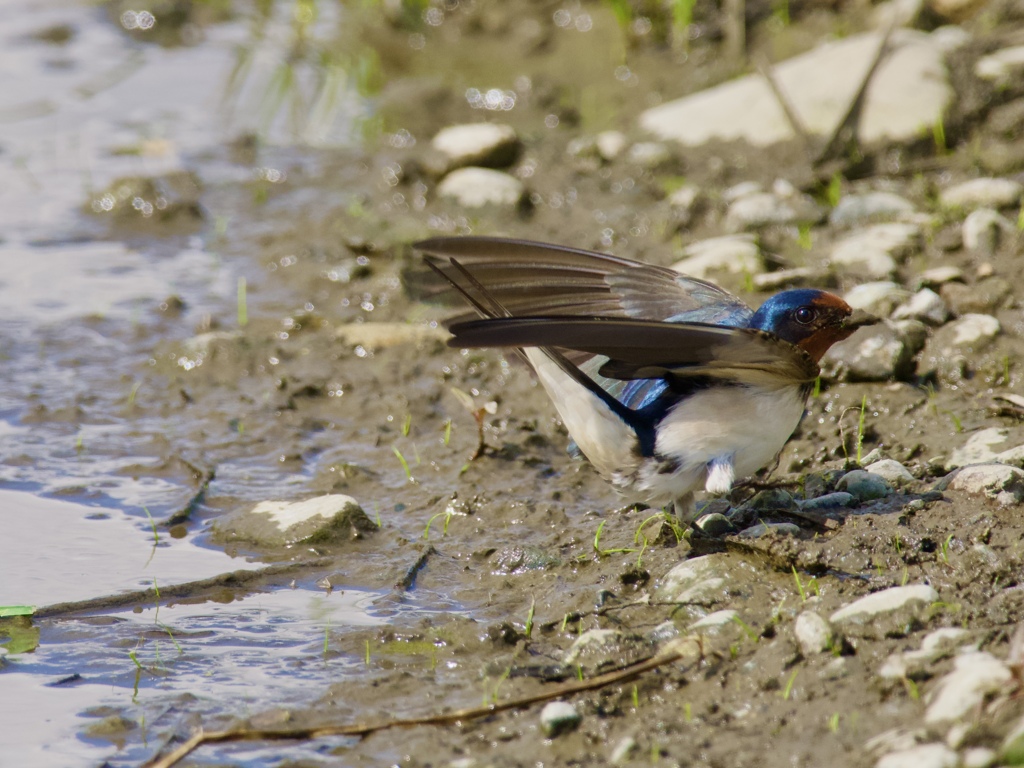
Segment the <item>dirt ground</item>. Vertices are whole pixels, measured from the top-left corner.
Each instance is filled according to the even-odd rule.
[[[236,148],[253,166],[277,168],[283,175],[207,186],[197,198],[210,219],[227,221],[209,243],[248,277],[250,322],[239,330],[226,318],[174,338],[173,301],[166,309],[169,333],[141,374],[146,398],[135,409],[175,424],[168,444],[193,444],[198,465],[212,467],[229,457],[252,456],[256,484],[261,464],[298,477],[297,496],[336,492],[354,496],[381,530],[365,537],[273,551],[232,547],[274,563],[316,560],[303,577],[394,590],[395,620],[387,629],[335,630],[329,651],[360,663],[350,678],[325,687],[312,708],[258,713],[256,722],[296,726],[414,716],[525,696],[650,657],[659,638],[688,635],[691,623],[721,609],[735,609],[740,619],[706,633],[701,655],[571,699],[583,720],[574,731],[549,739],[541,730],[538,705],[445,726],[422,726],[326,743],[319,756],[329,765],[571,765],[611,763],[616,746],[633,739],[623,761],[658,765],[866,766],[882,754],[867,743],[893,728],[923,735],[927,695],[953,662],[944,656],[895,684],[878,676],[889,655],[918,648],[927,633],[943,627],[965,628],[980,648],[1006,659],[1011,635],[1024,614],[1020,507],[942,488],[943,458],[981,427],[1009,429],[1008,447],[1024,442],[1019,412],[993,397],[1021,391],[1022,335],[1019,237],[1008,238],[986,261],[1010,291],[994,310],[1004,331],[957,382],[911,375],[904,381],[856,383],[826,379],[773,473],[730,494],[734,509],[768,486],[801,495],[812,482],[826,488],[855,461],[859,418],[863,455],[875,450],[906,465],[916,480],[890,497],[812,520],[764,507],[751,514],[761,521],[796,523],[800,533],[751,539],[679,537],[650,510],[628,506],[591,468],[566,454],[567,434],[527,368],[494,352],[452,350],[436,339],[361,343],[353,325],[386,322],[428,324],[452,312],[414,297],[419,264],[409,243],[439,233],[507,235],[593,248],[661,264],[677,261],[679,243],[721,234],[721,193],[733,183],[789,179],[820,199],[825,189],[798,146],[763,153],[737,145],[681,151],[669,165],[651,171],[624,160],[582,165],[566,151],[571,140],[607,128],[625,129],[654,92],[672,97],[724,78],[715,16],[710,10],[687,55],[647,38],[605,53],[579,50],[579,40],[538,33],[557,6],[548,3],[450,4],[446,24],[422,32],[432,50],[452,52],[444,64],[398,60],[408,29],[386,24],[375,30],[385,78],[394,78],[378,99],[386,132],[360,152]],[[533,82],[512,111],[495,117],[518,128],[524,148],[516,167],[539,202],[514,210],[464,210],[435,196],[428,138],[443,125],[479,120],[461,92],[515,62]],[[870,153],[841,180],[844,192],[884,187],[933,212],[936,188],[980,173],[1013,176],[1024,164],[992,168],[977,146],[992,142],[991,115],[1020,100],[1013,87],[984,99],[964,97],[948,122],[949,154],[937,154],[931,144]],[[871,592],[906,584],[930,584],[941,597],[921,619],[888,636],[847,638],[825,653],[803,656],[793,637],[794,618],[808,607],[823,617]],[[861,9],[792,6],[792,26],[769,36],[770,13],[750,7],[752,52],[799,49],[829,30],[859,24]],[[973,285],[981,261],[959,245],[960,218],[939,216],[922,250],[900,267],[899,281],[913,289],[921,270],[937,264],[959,266]],[[711,555],[725,582],[719,591],[685,603],[662,602],[657,591],[671,568],[697,555]],[[821,265],[834,232],[820,225],[808,252],[785,227],[760,231],[761,244],[784,266]],[[1016,699],[974,716],[961,745],[997,747],[1022,710]],[[665,196],[681,177],[700,186],[710,202],[689,222],[677,222]],[[251,500],[220,492],[216,480],[184,526],[203,525]],[[583,631],[618,630],[614,646],[565,665],[563,654]],[[1011,33],[1012,13],[973,25],[972,50],[988,49]],[[641,83],[590,85],[588,72],[620,56]],[[437,608],[428,619],[404,620],[401,606],[414,594]],[[617,29],[606,6],[581,5],[607,30],[597,40],[614,37]],[[478,423],[453,388],[468,393],[482,414],[484,450],[477,459]],[[1019,151],[1024,138],[1001,131],[1001,144]],[[829,288],[848,291],[854,281],[831,276]],[[279,574],[258,586],[285,586],[293,576]],[[756,305],[738,277],[729,287]],[[954,66],[959,91],[975,86]],[[901,156],[900,173],[887,175],[893,153]],[[208,765],[202,749],[189,759]]]

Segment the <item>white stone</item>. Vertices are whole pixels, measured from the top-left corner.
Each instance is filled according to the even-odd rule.
[[[727,626],[735,623],[739,616],[738,612],[734,610],[722,610],[711,613],[691,624],[688,629],[695,632],[721,629],[723,626]]]
[[[934,658],[940,654],[951,650],[963,641],[970,637],[970,632],[966,629],[955,627],[947,627],[935,630],[926,635],[921,645],[921,651],[928,654]]]
[[[915,139],[939,121],[954,95],[943,60],[943,53],[927,34],[899,29],[890,38],[891,53],[883,59],[867,90],[859,138],[866,143]],[[672,139],[694,147],[713,140],[745,140],[760,147],[795,138],[791,125],[771,90],[761,75],[749,75],[645,111],[640,117],[640,127],[664,139]],[[830,42],[775,66],[773,74],[806,129],[814,135],[829,136],[846,112],[881,44],[882,33],[872,32]]]
[[[726,583],[720,575],[725,567],[722,555],[707,555],[684,561],[670,570],[664,577],[659,589],[659,599],[669,602],[686,602],[686,596],[701,595],[718,590]]]
[[[904,750],[887,754],[880,758],[876,764],[876,768],[956,768],[959,759],[957,753],[941,743],[931,743],[917,746]]]
[[[977,464],[962,468],[949,484],[950,489],[963,491],[970,494],[983,495],[993,499],[1001,506],[1011,506],[1024,500],[1024,473],[1021,469],[1003,464]]]
[[[988,768],[996,763],[998,755],[995,750],[983,747],[972,747],[964,750],[961,756],[961,768]]]
[[[599,133],[595,138],[596,148],[601,158],[609,162],[615,159],[625,150],[629,143],[629,141],[625,134],[619,131],[609,130]]]
[[[623,633],[617,630],[609,629],[590,629],[579,636],[565,653],[563,660],[565,664],[575,664],[583,655],[597,653],[601,653],[619,646],[624,638]]]
[[[848,291],[844,297],[848,304],[855,309],[860,309],[882,317],[888,316],[896,306],[911,295],[909,291],[892,281],[875,281],[858,285]]]
[[[997,451],[992,448],[1006,442],[1008,438],[1008,433],[1006,429],[992,427],[981,430],[971,434],[962,446],[953,450],[945,463],[945,469],[949,471],[958,467],[974,464],[996,462]]]
[[[638,745],[635,739],[631,736],[627,735],[618,742],[612,751],[609,759],[613,764],[617,764],[627,762],[638,749]]]
[[[731,203],[742,198],[764,193],[764,188],[758,181],[749,181],[740,182],[724,190],[721,196],[723,202],[727,203]]]
[[[830,619],[832,624],[841,625],[845,633],[855,630],[868,634],[879,636],[890,634],[905,634],[906,625],[939,599],[939,594],[929,585],[919,584],[891,588],[863,597],[833,613]]]
[[[956,656],[954,660],[954,669],[942,678],[935,689],[925,698],[928,704],[925,714],[925,724],[932,725],[955,722],[965,717],[982,704],[988,695],[1008,689],[1014,677],[1006,665],[987,652],[977,651]]]
[[[958,346],[983,346],[992,340],[1000,333],[1001,327],[998,319],[991,315],[970,313],[963,316],[951,324],[953,331],[953,345]]]
[[[638,142],[628,149],[627,157],[629,161],[647,169],[655,169],[669,162],[672,158],[672,154],[667,146],[659,142]]]
[[[582,718],[570,702],[554,701],[545,705],[540,714],[541,726],[546,736],[553,737],[573,729],[578,726]]]
[[[831,649],[833,637],[831,628],[826,620],[814,612],[805,611],[798,615],[794,623],[794,633],[802,653],[806,658]]]
[[[974,74],[982,79],[999,82],[1008,82],[1019,76],[1024,67],[1024,45],[1005,48],[980,58],[975,64]]]
[[[450,126],[439,131],[432,140],[432,146],[449,158],[453,165],[466,166],[481,164],[494,164],[504,155],[511,159],[518,141],[515,130],[510,125],[486,123],[476,123]]]
[[[939,196],[939,203],[945,207],[971,209],[986,207],[998,209],[1018,205],[1024,192],[1024,186],[1013,180],[1002,178],[977,178],[953,186],[942,191]]]
[[[359,506],[357,501],[350,496],[339,494],[331,494],[297,502],[273,501],[260,502],[251,510],[251,514],[266,514],[282,532],[294,526],[318,516],[324,519],[331,519],[340,511],[350,505]]]
[[[829,216],[829,223],[836,226],[848,226],[881,219],[891,220],[915,212],[914,205],[908,200],[894,193],[882,191],[874,191],[861,194],[853,194],[842,197]]]
[[[921,231],[917,225],[905,223],[888,223],[876,225],[855,232],[836,243],[831,253],[831,260],[834,264],[854,268],[872,278],[881,279],[891,276],[896,271],[897,261],[919,245]]]
[[[908,302],[896,308],[892,315],[892,319],[918,319],[930,325],[936,326],[944,323],[949,316],[949,311],[943,299],[935,292],[928,288],[923,288],[913,295]]]
[[[673,191],[668,197],[668,202],[672,207],[684,209],[688,211],[694,208],[701,195],[700,189],[697,185],[691,184],[686,184]]]
[[[935,267],[922,271],[919,276],[918,281],[920,285],[940,285],[948,282],[959,281],[963,281],[963,272],[959,267],[948,265]]]
[[[505,173],[487,168],[468,167],[455,170],[446,176],[437,186],[437,195],[455,200],[460,205],[471,208],[480,207],[490,204],[509,206],[516,206],[525,194],[525,188],[521,181]]]
[[[740,234],[706,239],[692,243],[683,250],[684,258],[671,267],[682,274],[704,279],[714,272],[722,272],[734,274],[754,274],[764,271],[760,251],[753,236],[748,234]]]
[[[883,459],[869,464],[864,468],[869,472],[883,478],[891,485],[895,487],[901,487],[909,483],[914,482],[915,478],[900,462],[890,459]]]
[[[737,232],[773,225],[792,225],[816,220],[819,216],[816,204],[808,199],[783,198],[774,193],[759,193],[739,198],[730,205],[725,218],[726,230]]]
[[[964,247],[971,251],[977,252],[987,256],[994,254],[1002,240],[1014,233],[1014,226],[1007,218],[990,208],[980,208],[969,213],[961,226],[961,234]]]

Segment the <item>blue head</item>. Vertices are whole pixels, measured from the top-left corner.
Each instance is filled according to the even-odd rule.
[[[795,289],[776,294],[761,305],[748,322],[748,327],[768,332],[803,349],[816,361],[835,343],[850,336],[858,327],[876,321],[863,313],[855,314],[849,305],[837,295],[815,289]]]

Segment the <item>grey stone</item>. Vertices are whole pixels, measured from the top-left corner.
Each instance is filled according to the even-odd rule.
[[[930,743],[912,747],[908,749],[889,753],[880,758],[876,764],[875,768],[957,768],[959,761],[958,754],[944,744],[938,743]]]
[[[687,560],[673,567],[664,577],[657,590],[658,599],[667,602],[696,602],[720,599],[726,582],[723,577],[726,567],[723,556],[713,554]]]
[[[265,546],[280,547],[302,542],[320,542],[345,541],[370,535],[378,530],[377,525],[368,518],[356,500],[347,495],[333,494],[298,502],[264,501],[249,510],[227,513],[213,522],[213,539],[223,542],[244,541]]]
[[[846,491],[862,502],[883,498],[893,493],[892,487],[883,477],[864,470],[853,470],[840,478],[837,484],[837,490]]]
[[[890,459],[883,459],[866,465],[865,469],[872,474],[881,477],[888,482],[891,486],[899,488],[914,482],[915,478],[907,469],[904,465],[897,461]]]
[[[818,512],[839,509],[848,508],[856,505],[856,498],[850,493],[843,491],[838,491],[819,496],[799,502],[799,507],[801,510]]]
[[[1000,446],[1008,440],[1008,433],[1006,429],[992,427],[980,430],[969,435],[963,445],[953,450],[945,463],[945,469],[949,471],[966,465],[997,462],[998,451],[994,450],[992,446]]]
[[[688,627],[688,631],[707,634],[715,634],[719,632],[724,628],[734,627],[739,628],[737,621],[739,614],[734,610],[728,609],[714,612],[694,622]]]
[[[981,208],[970,212],[961,226],[962,241],[965,248],[986,257],[990,257],[996,253],[1003,241],[1015,234],[1015,226],[1006,218],[991,208]]]
[[[896,307],[911,296],[910,292],[895,282],[889,281],[875,281],[857,285],[845,294],[844,298],[853,309],[861,309],[880,317],[888,317]]]
[[[832,646],[833,639],[832,630],[827,621],[816,613],[809,611],[804,611],[798,615],[794,623],[794,633],[802,654],[807,658],[829,650]]]
[[[759,248],[753,235],[745,234],[734,235],[711,238],[692,243],[682,250],[685,258],[673,265],[673,269],[683,274],[704,279],[714,273],[753,274],[761,272],[764,268]]]
[[[1000,332],[1001,328],[999,321],[991,315],[977,314],[967,314],[937,330],[928,341],[918,363],[918,373],[923,376],[937,376],[940,380],[951,383],[957,383],[964,377],[969,369],[968,355],[985,350]]]
[[[942,298],[930,288],[924,288],[919,291],[906,303],[896,308],[892,315],[892,319],[917,319],[929,325],[936,326],[942,325],[949,318],[949,310]]]
[[[515,161],[519,150],[519,142],[515,131],[510,125],[485,123],[476,123],[451,126],[443,129],[436,134],[432,141],[433,148],[446,156],[452,167],[470,166],[507,167]]]
[[[894,220],[911,213],[915,213],[915,207],[910,201],[894,193],[882,191],[872,191],[867,193],[847,195],[841,198],[829,216],[829,223],[835,226],[851,226],[871,222]]]
[[[873,638],[904,636],[917,625],[930,606],[939,599],[938,593],[930,585],[919,584],[891,588],[865,596],[833,613],[830,618],[831,623],[841,629],[844,634]]]
[[[952,346],[958,348],[968,348],[974,351],[981,349],[988,345],[1001,331],[1001,326],[997,318],[989,314],[966,314],[950,325],[951,339]]]
[[[920,226],[909,223],[885,223],[871,226],[854,232],[836,243],[832,250],[830,257],[832,263],[842,270],[878,280],[887,278],[894,274],[898,261],[920,246]]]
[[[832,346],[822,359],[821,364],[824,377],[831,380],[866,381],[907,380],[914,374],[914,356],[919,347],[916,339],[897,324],[880,323],[875,325],[859,329],[849,338]]]
[[[864,143],[915,140],[940,119],[954,96],[943,61],[943,51],[929,35],[899,29],[891,37],[892,53],[880,64],[867,94],[858,136]],[[640,127],[664,139],[672,139],[693,147],[714,140],[743,140],[760,147],[795,138],[792,127],[767,83],[758,74],[731,80],[714,88],[646,110],[640,117]],[[773,73],[809,132],[822,136],[830,135],[848,108],[881,41],[881,33],[873,32],[833,41],[775,66]]]
[[[743,538],[759,538],[769,534],[788,535],[798,536],[801,530],[797,525],[790,523],[760,523],[743,530],[738,535]]]
[[[973,285],[966,285],[958,283],[948,283],[941,286],[940,293],[955,315],[978,314],[985,314],[1002,307],[1011,299],[1012,289],[1009,282],[998,276],[991,276],[980,280]]]
[[[703,515],[696,520],[695,525],[702,531],[709,536],[718,537],[734,533],[736,530],[730,520],[724,515],[720,513],[712,513]]]
[[[793,225],[814,223],[822,218],[824,212],[810,197],[802,195],[784,197],[774,193],[759,193],[741,197],[733,202],[728,209],[725,220],[726,229],[733,232],[740,232],[775,225]]]
[[[1002,178],[977,178],[957,184],[942,191],[939,195],[939,203],[946,207],[972,210],[978,208],[1005,208],[1019,205],[1024,191],[1024,186],[1013,180]]]
[[[562,662],[567,665],[582,665],[590,667],[596,667],[609,660],[628,660],[649,653],[652,648],[650,641],[637,635],[610,629],[591,629],[579,636],[565,653]]]
[[[977,495],[983,495],[994,500],[1001,506],[1009,506],[1017,504],[1024,500],[1024,473],[1021,469],[1003,464],[980,464],[963,467],[950,482],[949,488]]]
[[[540,714],[541,727],[545,735],[550,739],[577,729],[583,718],[569,702],[553,701],[545,705]]]
[[[988,695],[1010,690],[1014,676],[1005,663],[986,652],[976,651],[955,656],[953,670],[944,676],[926,697],[927,707],[925,714],[925,723],[929,725],[948,724],[962,719],[980,706]]]
[[[451,199],[464,207],[475,208],[491,204],[511,207],[519,204],[525,193],[525,188],[521,181],[505,173],[491,169],[476,167],[464,167],[456,170],[447,175],[437,186],[437,192],[439,196]]]

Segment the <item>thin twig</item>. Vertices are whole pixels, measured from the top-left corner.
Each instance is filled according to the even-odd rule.
[[[757,70],[766,82],[783,112],[790,126],[800,141],[807,158],[811,160],[813,147],[810,137],[802,121],[775,76],[773,68],[768,60],[764,59],[758,63]]]
[[[450,725],[514,709],[524,708],[537,703],[570,696],[626,681],[652,670],[685,658],[696,658],[704,651],[700,637],[687,637],[671,642],[659,653],[646,661],[584,681],[576,681],[558,686],[548,691],[500,703],[413,718],[390,720],[378,723],[325,726],[283,730],[275,729],[252,729],[244,728],[206,732],[200,728],[179,747],[163,757],[156,757],[142,768],[171,768],[203,744],[259,740],[304,740],[333,736],[364,736],[392,728],[431,725]]]

